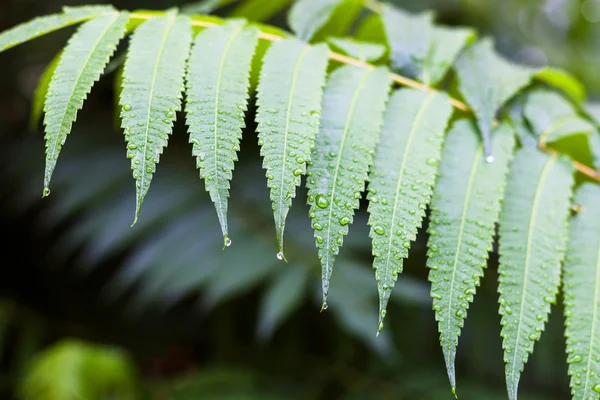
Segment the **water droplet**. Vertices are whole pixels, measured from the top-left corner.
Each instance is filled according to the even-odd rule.
[[[427,164],[431,166],[435,166],[437,164],[437,160],[434,158],[428,158],[426,161]]]
[[[318,231],[320,231],[324,228],[323,227],[322,225],[318,223],[314,223],[313,226],[314,229]]]
[[[349,217],[342,217],[341,219],[340,217],[339,223],[343,226],[344,226],[348,225],[351,221]]]
[[[276,256],[277,256],[277,259],[282,260],[284,259],[283,253],[282,252],[278,252]]]
[[[598,393],[600,393],[600,384],[596,384],[592,387],[593,391],[594,391]]]
[[[125,111],[129,111],[131,110],[131,106],[129,104],[125,104],[123,107],[123,108]]]
[[[321,208],[325,208],[329,206],[329,202],[324,196],[319,194],[316,198],[316,205]]]
[[[51,191],[49,188],[50,187],[44,187],[43,192],[43,193],[42,197],[46,197],[50,195]]]
[[[225,240],[225,245],[226,247],[230,247],[232,243],[232,240],[228,237],[226,237]]]
[[[378,225],[373,227],[374,232],[375,232],[380,235],[384,235],[385,231],[381,226]]]
[[[494,161],[494,157],[495,156],[491,155],[487,157],[486,160],[487,163],[493,163]]]
[[[303,169],[299,168],[293,171],[293,175],[295,176],[299,176],[303,174]]]
[[[570,364],[580,363],[583,360],[581,356],[579,355],[575,355],[571,357],[567,362]]]

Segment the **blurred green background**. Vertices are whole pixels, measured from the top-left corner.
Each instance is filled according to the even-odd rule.
[[[2,228],[0,296],[0,398],[82,399],[451,399],[430,298],[425,266],[426,236],[422,231],[396,288],[383,334],[376,338],[376,292],[364,206],[358,214],[335,268],[328,310],[320,314],[320,271],[307,212],[305,190],[300,189],[289,218],[286,240],[288,264],[277,261],[271,209],[252,119],[248,120],[233,181],[230,208],[232,246],[223,252],[217,217],[195,169],[183,124],[179,121],[159,167],[137,227],[129,228],[134,214],[134,189],[121,132],[114,128],[114,72],[104,77],[93,91],[65,147],[55,175],[52,195],[42,202],[43,133],[28,130],[29,109],[35,87],[46,65],[64,44],[72,30],[65,30],[0,54],[0,224]],[[591,99],[600,98],[600,0],[396,0],[399,5],[413,11],[435,9],[444,24],[476,26],[483,35],[493,35],[501,52],[515,61],[531,65],[552,65],[566,68],[585,83]],[[463,331],[457,356],[458,390],[461,399],[506,399],[496,289],[497,258],[494,254]],[[521,379],[521,399],[569,399],[561,304],[557,305]],[[3,0],[0,15],[0,31],[38,15],[59,11],[62,0]],[[115,7],[161,9],[186,3],[169,0],[114,0]],[[270,23],[284,27],[285,13],[274,16]],[[84,2],[63,0],[70,6]]]

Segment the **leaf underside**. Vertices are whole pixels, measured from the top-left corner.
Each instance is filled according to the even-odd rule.
[[[253,27],[244,28],[245,21],[235,20],[224,25],[206,29],[196,37],[187,68],[186,91],[186,119],[193,148],[192,152],[197,161],[197,167],[214,204],[219,219],[226,245],[229,245],[227,217],[229,191],[234,163],[237,159],[247,103],[251,63],[258,39],[258,30]]]
[[[393,6],[385,5],[382,12],[382,20],[391,51],[390,59],[395,70],[430,85],[435,85],[442,80],[458,56],[463,47],[470,41],[474,39],[475,34],[472,30],[463,28],[448,28],[433,25],[433,15],[429,12],[413,15],[403,11]]]
[[[286,39],[273,43],[264,58],[257,93],[259,142],[266,172],[274,216],[279,250],[278,257],[283,260],[283,238],[286,218],[302,176],[305,172],[307,163],[310,159],[315,137],[318,131],[322,97],[328,58],[328,48],[324,45],[311,46],[296,39]]]
[[[600,208],[600,186],[587,183],[577,190],[574,201],[580,208],[579,213],[573,217],[570,227],[570,236],[564,269],[563,288],[565,304],[567,348],[571,390],[574,400],[598,399],[600,391]]]
[[[310,41],[317,32],[328,22],[337,6],[344,0],[297,0],[291,9],[289,13],[288,23],[296,35],[301,39],[305,41]]]
[[[370,236],[372,240],[375,272],[379,295],[379,322],[378,331],[383,330],[383,320],[387,312],[387,305],[398,275],[402,270],[403,259],[407,258],[411,242],[414,241],[432,194],[433,186],[437,173],[444,133],[453,110],[446,95],[426,92],[410,89],[395,91],[390,99],[386,112],[374,161],[369,177],[370,183],[368,188]]]
[[[493,155],[491,143],[491,131],[498,109],[522,88],[530,82],[533,71],[507,62],[494,51],[493,42],[489,39],[484,39],[464,50],[455,65],[461,93],[477,117],[478,126],[483,140],[486,158],[493,162]]]
[[[567,235],[567,223],[573,179],[571,166],[564,158],[548,155],[535,148],[522,148],[516,155],[510,170],[504,202],[500,218],[500,231],[499,298],[503,342],[507,389],[511,400],[516,400],[519,378],[526,362],[542,332],[550,311],[550,306],[555,303],[560,280],[560,266],[564,257]]]
[[[77,23],[109,13],[114,13],[117,11],[111,6],[100,5],[96,6],[65,7],[62,14],[55,14],[39,17],[25,23],[16,26],[0,34],[0,52],[1,52],[33,39]]]
[[[75,119],[93,85],[99,78],[120,41],[125,34],[129,14],[115,12],[89,21],[82,25],[72,37],[62,54],[48,88],[44,110],[44,117],[46,148],[46,166],[44,180],[44,197],[49,193],[49,185],[60,152]]]
[[[440,340],[451,386],[456,388],[455,369],[455,357],[458,340],[468,309],[487,263],[500,210],[509,163],[512,157],[514,142],[512,129],[506,124],[499,125],[492,136],[497,160],[491,164],[486,162],[476,126],[468,119],[455,122],[446,139],[440,166],[440,173],[431,202],[431,214],[429,227],[428,256],[429,279],[432,283],[431,294],[440,336]]]
[[[348,225],[353,222],[354,211],[358,208],[376,146],[391,82],[389,71],[385,68],[366,69],[353,66],[344,66],[333,72],[328,81],[324,95],[320,129],[309,167],[307,183],[308,193],[309,213],[315,233],[315,237],[322,268],[323,305],[325,308],[331,279],[334,261],[343,242],[343,238],[348,232]]]
[[[120,99],[122,126],[128,146],[127,155],[131,160],[133,176],[136,181],[136,208],[134,225],[138,218],[144,198],[148,191],[159,157],[167,143],[175,118],[175,113],[181,109],[181,101],[185,68],[191,41],[192,30],[189,17],[170,14],[166,16],[150,19],[139,26],[133,34],[123,73],[123,88]]]

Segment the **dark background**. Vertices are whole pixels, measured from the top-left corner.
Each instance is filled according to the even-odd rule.
[[[336,266],[329,310],[319,314],[320,270],[307,213],[304,188],[299,189],[286,234],[288,265],[277,261],[274,230],[265,179],[259,159],[253,120],[249,117],[233,182],[230,210],[233,245],[224,252],[216,215],[196,171],[183,124],[179,122],[161,161],[138,225],[130,229],[134,211],[134,189],[122,134],[114,125],[114,72],[104,76],[92,92],[61,155],[49,199],[41,200],[43,164],[43,132],[28,129],[29,110],[34,89],[44,68],[64,44],[73,29],[67,29],[0,54],[0,239],[1,381],[2,398],[8,398],[28,366],[31,355],[62,338],[73,337],[124,348],[135,361],[149,398],[416,399],[451,399],[430,298],[425,266],[426,234],[420,234],[395,291],[384,334],[376,339],[376,295],[364,209],[359,213]],[[444,23],[476,26],[482,34],[495,36],[499,49],[509,58],[526,64],[563,66],[584,82],[592,99],[600,95],[600,1],[557,0],[531,1],[503,0],[417,0],[396,2],[412,10],[435,8]],[[457,358],[458,390],[461,399],[505,399],[505,390],[496,287],[496,258],[494,254],[461,336]],[[548,326],[526,368],[520,384],[522,399],[568,399],[569,395],[564,349],[562,305],[554,306]],[[59,11],[63,0],[1,0],[0,31],[38,15]],[[120,9],[162,9],[181,4],[168,0],[112,1]],[[282,26],[286,18],[278,14],[271,23]]]

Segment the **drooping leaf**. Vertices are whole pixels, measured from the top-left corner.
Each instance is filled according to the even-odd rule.
[[[498,109],[518,91],[529,83],[533,71],[507,62],[494,51],[493,42],[489,39],[484,39],[466,49],[458,59],[456,63],[456,70],[458,77],[460,90],[477,117],[479,130],[483,140],[486,157],[489,161],[493,161],[491,142],[490,138],[493,123]]]
[[[259,320],[257,328],[258,335],[264,339],[270,337],[283,321],[291,313],[298,307],[299,307],[304,299],[303,295],[306,291],[310,276],[310,271],[307,267],[302,265],[294,266],[291,265],[280,272],[274,279],[270,287],[264,295],[262,301],[259,313]]]
[[[259,22],[266,21],[282,10],[294,0],[245,0],[230,13],[230,17],[244,18],[253,21]]]
[[[288,23],[296,35],[301,39],[309,42],[313,37],[329,20],[332,16],[335,10],[344,0],[297,0],[292,7],[288,15]]]
[[[46,165],[44,181],[44,196],[49,195],[49,184],[60,152],[78,112],[82,108],[84,101],[94,84],[99,78],[119,42],[125,34],[125,28],[129,17],[129,13],[119,13],[115,12],[89,21],[82,25],[69,41],[61,56],[49,86],[44,107],[45,119],[44,117],[46,148]]]
[[[587,96],[585,88],[582,83],[566,71],[551,67],[545,67],[534,73],[534,79],[548,84],[562,91],[570,96],[575,101],[579,103],[584,102]]]
[[[428,231],[430,235],[427,266],[430,270],[429,279],[432,283],[431,293],[448,375],[453,391],[456,385],[454,364],[458,340],[468,309],[487,263],[488,252],[492,250],[492,242],[503,196],[508,166],[514,147],[513,130],[506,124],[499,125],[492,136],[496,154],[496,163],[486,163],[477,129],[473,122],[459,119],[453,126],[446,140],[440,166],[440,173],[431,202],[431,216]]]
[[[257,103],[259,108],[257,116],[261,154],[264,158],[263,166],[266,170],[274,215],[279,250],[278,257],[283,260],[283,238],[286,218],[296,190],[306,169],[306,163],[310,160],[315,138],[319,128],[319,119],[321,112],[321,103],[328,59],[328,48],[324,45],[310,46],[296,39],[286,39],[275,43],[271,46],[264,57],[258,89]]]
[[[563,287],[565,304],[567,348],[569,369],[573,399],[598,399],[600,391],[600,207],[600,186],[588,183],[577,189],[574,202],[581,209],[571,220],[569,241],[564,270],[564,283]]]
[[[61,14],[54,14],[35,18],[32,20],[21,24],[1,33],[0,34],[0,52],[4,51],[23,43],[36,38],[66,27],[75,24],[107,14],[115,13],[117,11],[111,6],[99,5],[97,6],[65,7]]]
[[[447,97],[442,94],[429,93],[412,89],[398,91],[392,95],[385,115],[384,122],[369,178],[370,182],[368,187],[370,236],[372,240],[372,244],[379,297],[379,331],[383,330],[383,320],[387,312],[387,305],[398,274],[402,272],[403,259],[408,257],[408,250],[415,239],[431,197],[441,155],[441,147],[444,133],[453,110]]]
[[[367,62],[373,62],[378,60],[384,55],[386,50],[384,46],[376,43],[364,42],[349,38],[328,37],[328,42],[336,48],[340,50],[345,54],[356,59]]]
[[[258,31],[255,27],[244,28],[245,21],[235,20],[221,26],[216,26],[203,31],[196,37],[187,68],[186,114],[193,151],[202,178],[215,206],[225,240],[225,245],[231,243],[228,238],[227,213],[230,182],[240,144],[241,130],[244,125],[244,113],[247,107],[250,67],[258,39]]]
[[[433,15],[429,12],[413,15],[392,6],[387,5],[382,8],[382,19],[388,42],[391,49],[391,59],[393,68],[399,72],[419,80],[428,85],[435,85],[443,78],[458,56],[462,48],[475,37],[475,33],[471,29],[438,27],[433,24]]]
[[[510,170],[505,197],[500,218],[500,247],[499,284],[501,321],[507,386],[510,400],[516,400],[520,375],[535,343],[539,338],[549,315],[551,305],[555,302],[560,280],[560,267],[564,256],[567,237],[567,224],[573,180],[571,165],[568,159],[546,154],[535,148],[523,148],[516,155]]]
[[[191,43],[191,28],[189,18],[170,13],[166,16],[153,18],[141,24],[133,33],[123,75],[123,88],[120,100],[122,123],[128,147],[127,155],[131,160],[133,176],[136,181],[136,208],[134,225],[138,218],[144,198],[148,191],[159,157],[167,143],[172,127],[176,112],[180,110],[185,66]]]
[[[29,123],[29,127],[32,131],[36,130],[43,113],[44,105],[49,86],[51,81],[62,55],[62,50],[49,63],[41,76],[37,86],[35,90],[31,108],[31,114]]]
[[[352,66],[344,66],[333,72],[328,81],[325,91],[320,131],[316,141],[316,145],[308,171],[307,186],[309,190],[308,199],[318,252],[322,267],[323,306],[325,307],[335,259],[343,242],[343,238],[348,232],[348,225],[353,222],[354,210],[358,208],[378,139],[391,81],[389,71],[385,68],[368,69]]]
[[[530,93],[525,107],[525,115],[533,130],[541,142],[552,142],[572,135],[581,134],[588,136],[596,130],[592,123],[578,114],[572,104],[561,95],[553,91],[545,89],[539,89]]]

